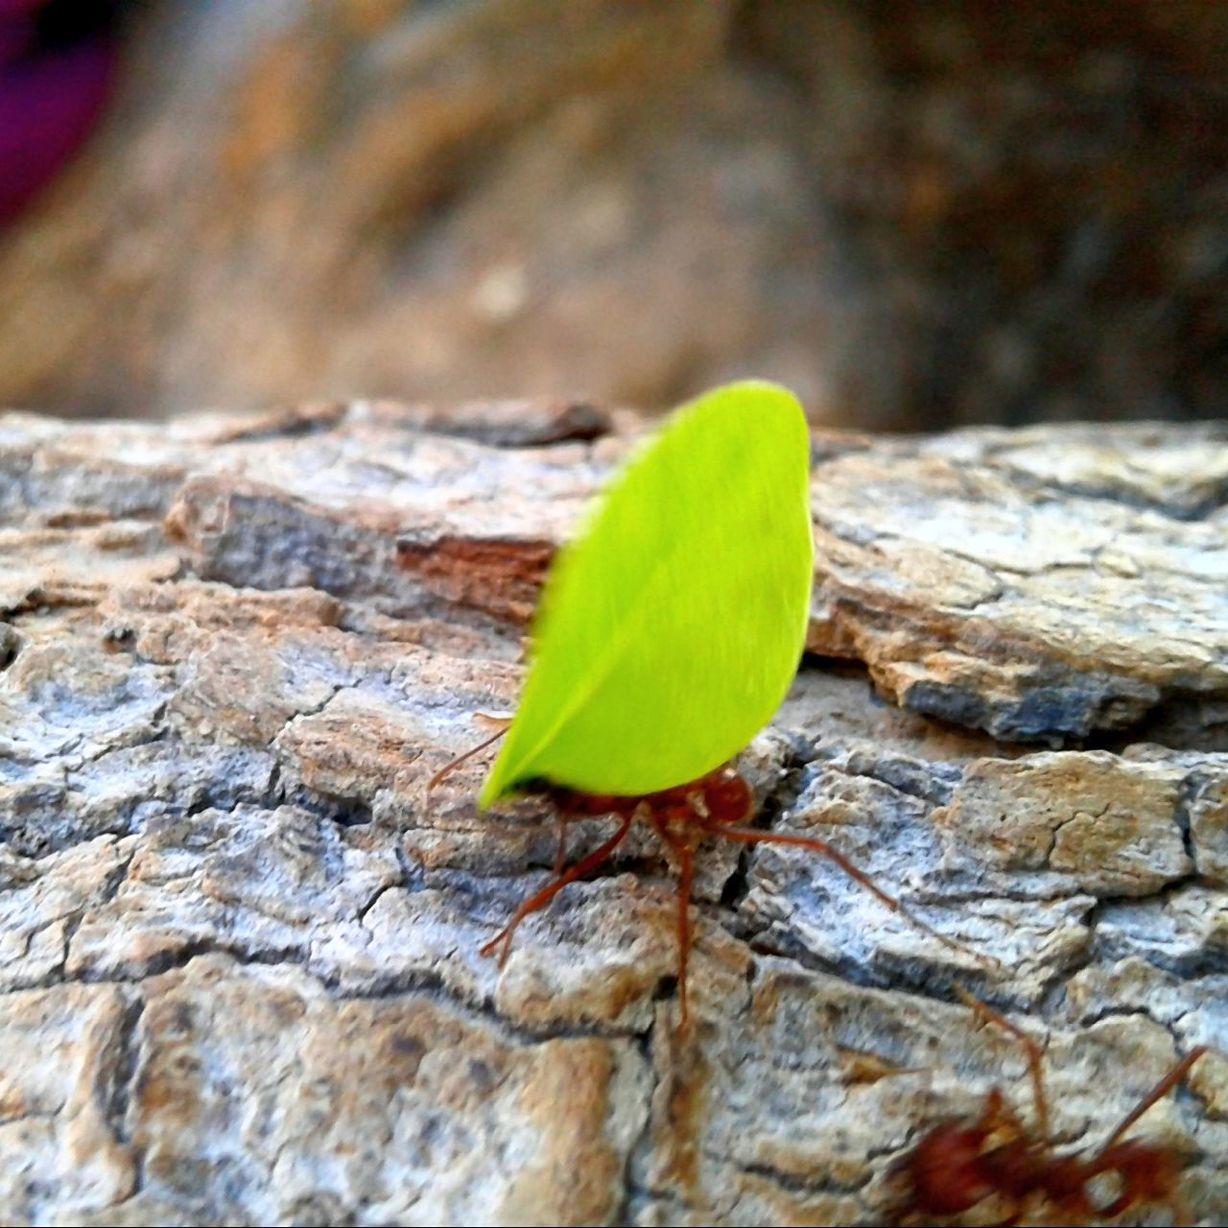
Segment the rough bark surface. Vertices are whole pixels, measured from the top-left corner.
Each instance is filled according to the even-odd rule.
[[[707,850],[696,889],[692,1040],[676,1035],[674,887],[659,848],[643,834],[605,876],[573,886],[523,927],[504,971],[477,953],[519,900],[549,875],[555,830],[546,807],[529,801],[498,817],[475,812],[476,762],[425,799],[427,777],[480,734],[473,715],[515,704],[522,632],[549,555],[628,442],[628,423],[582,406],[483,405],[451,414],[364,402],[249,419],[194,418],[167,425],[76,425],[14,414],[0,421],[0,1054],[0,1219],[46,1223],[881,1223],[900,1207],[891,1166],[931,1124],[974,1111],[994,1083],[1029,1112],[1020,1046],[958,1004],[958,984],[1001,1006],[1043,1045],[1058,1138],[1069,1148],[1093,1147],[1180,1053],[1201,1042],[1215,1049],[1137,1128],[1189,1159],[1183,1190],[1196,1223],[1228,1218],[1228,601],[1223,428],[1032,429],[885,442],[847,435],[817,436],[814,499],[820,562],[809,656],[780,715],[741,759],[768,827],[828,837],[938,929],[1001,960],[992,972],[889,914],[825,862],[796,849]],[[574,853],[609,831],[595,820],[575,833]]]

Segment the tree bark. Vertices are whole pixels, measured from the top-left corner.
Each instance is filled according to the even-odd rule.
[[[1054,1127],[1064,1146],[1091,1150],[1180,1054],[1201,1043],[1213,1049],[1135,1129],[1190,1161],[1181,1188],[1196,1223],[1228,1218],[1228,893],[1228,607],[1224,595],[1228,454],[1223,427],[1034,428],[885,441],[847,434],[816,434],[813,499],[819,559],[809,653],[781,713],[738,761],[756,790],[760,825],[828,839],[938,932],[1002,962],[992,971],[889,913],[827,862],[794,848],[704,848],[696,877],[690,1038],[677,1033],[675,903],[669,866],[649,832],[636,832],[609,875],[571,886],[521,928],[505,969],[478,952],[551,868],[556,827],[541,802],[481,816],[473,803],[484,764],[472,761],[426,797],[427,778],[484,734],[474,715],[515,707],[525,625],[551,554],[629,441],[634,420],[578,406],[476,405],[452,413],[355,402],[247,418],[73,425],[21,414],[0,418],[0,832],[0,1219],[46,1223],[881,1223],[903,1209],[894,1165],[934,1123],[975,1112],[994,1084],[1031,1120],[1020,1044],[961,1004],[960,985],[1001,1009],[1043,1045]],[[571,857],[595,847],[611,829],[596,819],[573,831]]]

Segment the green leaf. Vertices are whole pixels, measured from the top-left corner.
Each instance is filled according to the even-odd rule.
[[[795,673],[806,633],[813,564],[813,545],[808,498],[809,436],[801,406],[787,390],[764,382],[742,382],[718,389],[681,408],[612,481],[581,534],[558,556],[543,591],[533,635],[533,655],[518,711],[480,794],[483,808],[541,779],[585,792],[631,796],[666,789],[702,776],[737,754],[774,715]]]

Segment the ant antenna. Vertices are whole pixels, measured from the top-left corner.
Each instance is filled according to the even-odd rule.
[[[1133,1124],[1172,1088],[1182,1081],[1195,1062],[1207,1052],[1207,1046],[1198,1046],[1189,1053],[1132,1109],[1112,1133],[1102,1148],[1102,1152],[1113,1146],[1128,1130]]]
[[[1003,1015],[986,1004],[961,986],[956,986],[956,992],[963,1002],[984,1020],[1001,1028],[1016,1038],[1025,1050],[1033,1092],[1035,1112],[1040,1135],[1047,1143],[1050,1138],[1049,1116],[1042,1069],[1042,1050],[1035,1040]],[[1163,1095],[1165,1088],[1156,1095]]]
[[[487,738],[447,763],[430,778],[426,785],[426,794],[428,795],[459,766],[497,741],[504,736],[511,724],[511,718],[492,717],[486,716],[486,720],[498,725],[496,731]]]

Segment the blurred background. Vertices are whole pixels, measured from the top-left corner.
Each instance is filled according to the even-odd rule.
[[[795,387],[816,421],[868,429],[923,429],[971,422],[1224,416],[1228,370],[1228,4],[1220,0],[163,0],[0,0],[0,404],[74,415],[155,415],[357,396],[441,400],[542,394],[658,408],[731,376],[762,374]]]

